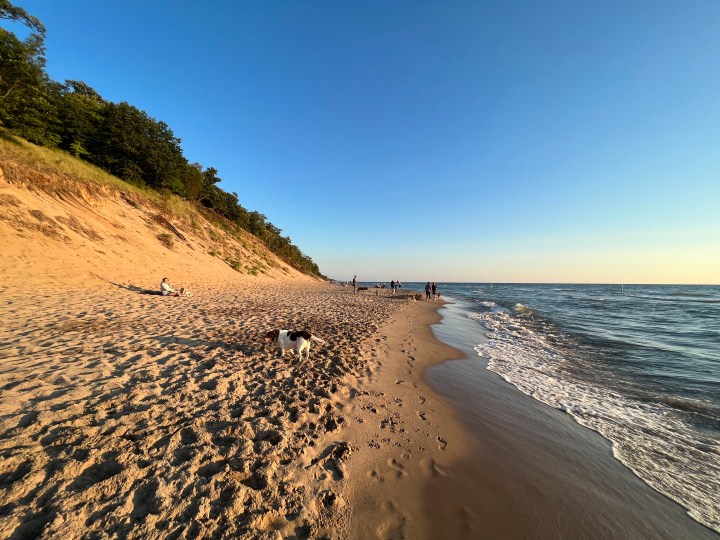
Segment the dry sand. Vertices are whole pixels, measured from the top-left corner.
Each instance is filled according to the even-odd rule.
[[[0,525],[0,538],[144,537],[149,538],[225,537],[366,537],[391,538],[413,530],[405,520],[418,506],[411,504],[399,510],[395,498],[420,498],[413,476],[420,480],[442,472],[442,458],[452,437],[434,421],[435,397],[420,382],[415,363],[438,350],[418,351],[411,334],[424,316],[435,313],[432,305],[403,298],[352,293],[352,289],[328,285],[292,285],[244,282],[225,289],[196,289],[192,298],[158,297],[111,284],[107,289],[20,291],[6,287],[2,297],[0,400],[0,487],[3,491]],[[260,337],[268,328],[309,329],[329,342],[314,349],[310,362],[299,363],[264,346]],[[378,326],[392,317],[397,321],[389,333],[378,332]],[[408,476],[406,483],[385,481]],[[372,486],[386,484],[379,493]]]

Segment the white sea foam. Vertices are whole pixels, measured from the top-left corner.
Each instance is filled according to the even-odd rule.
[[[557,336],[534,330],[523,324],[521,318],[506,310],[502,311],[493,310],[483,313],[470,313],[469,317],[477,320],[487,328],[487,341],[474,349],[488,361],[488,369],[497,373],[520,390],[540,401],[568,413],[580,424],[598,432],[611,441],[615,457],[627,466],[652,487],[687,508],[693,518],[720,533],[720,508],[717,503],[720,490],[720,443],[716,440],[697,440],[673,408],[663,404],[638,402],[619,394],[602,385],[601,379],[596,383],[580,380],[569,367],[581,364],[589,359],[571,358],[557,344]],[[606,377],[614,377],[609,369]],[[593,369],[601,369],[593,363]]]

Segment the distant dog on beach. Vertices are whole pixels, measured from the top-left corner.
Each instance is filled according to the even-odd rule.
[[[306,351],[306,359],[309,359],[311,342],[314,342],[322,344],[327,343],[322,339],[312,335],[306,331],[274,330],[267,332],[264,339],[266,343],[276,343],[280,350],[282,356],[284,357],[286,349],[294,349],[297,357],[301,360],[303,351]]]
[[[358,287],[357,290],[360,291],[367,291],[368,289],[368,287]]]

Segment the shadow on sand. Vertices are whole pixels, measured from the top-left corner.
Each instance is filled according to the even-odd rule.
[[[170,344],[179,344],[190,348],[221,349],[234,353],[240,353],[244,356],[250,357],[265,352],[263,348],[250,344],[229,343],[220,341],[213,341],[172,336],[157,336],[150,339],[158,341],[161,346],[166,346]]]
[[[142,288],[135,285],[128,285],[112,282],[109,283],[123,289],[135,292],[142,294],[162,296],[162,293],[158,290],[154,290]]]

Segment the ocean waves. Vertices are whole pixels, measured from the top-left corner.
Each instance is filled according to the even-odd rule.
[[[487,340],[475,348],[479,355],[487,359],[488,367],[523,392],[544,403],[569,414],[580,424],[596,431],[612,442],[614,456],[653,488],[684,506],[694,519],[720,532],[720,512],[717,496],[720,491],[720,442],[717,436],[718,425],[714,421],[719,408],[712,400],[662,394],[631,378],[612,361],[612,350],[604,350],[596,343],[591,345],[561,329],[545,313],[536,315],[532,308],[516,302],[513,309],[502,309],[493,301],[482,300],[479,311],[468,316],[484,326]],[[620,354],[620,346],[613,353]]]

